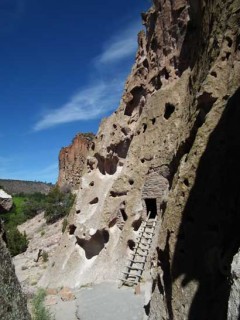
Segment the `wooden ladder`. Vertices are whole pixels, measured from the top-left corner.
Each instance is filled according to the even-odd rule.
[[[132,256],[129,260],[125,268],[127,269],[122,272],[124,276],[120,280],[120,287],[124,285],[128,286],[132,286],[136,285],[140,282],[145,265],[147,261],[148,254],[151,247],[153,237],[156,225],[157,215],[154,219],[150,219],[151,212],[149,212],[146,220],[142,222],[136,244],[131,254]]]

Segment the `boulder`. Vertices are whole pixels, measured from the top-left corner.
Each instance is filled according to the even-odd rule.
[[[13,204],[12,196],[8,194],[2,189],[0,189],[0,213],[4,212],[8,212],[12,208]]]

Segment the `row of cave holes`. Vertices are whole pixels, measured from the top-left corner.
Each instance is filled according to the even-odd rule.
[[[175,110],[175,106],[174,105],[170,103],[166,103],[165,106],[164,117],[167,121],[169,119]],[[143,123],[143,133],[145,133],[147,129],[147,124],[145,123]],[[155,125],[156,121],[156,118],[152,118],[151,121],[152,125]],[[138,134],[140,134],[140,131],[138,131]]]
[[[99,230],[88,240],[77,237],[75,238],[77,239],[76,243],[82,247],[85,251],[86,259],[90,259],[94,256],[99,254],[109,240],[109,232],[104,229]],[[148,198],[150,199],[145,199],[146,207],[147,207],[147,211],[151,211],[152,218],[156,218],[157,212],[156,199]],[[138,231],[142,223],[143,219],[141,217],[133,222],[132,227],[136,233]],[[69,235],[74,235],[77,228],[74,224],[70,224],[68,228],[69,231]],[[128,218],[128,216],[123,208],[120,208],[120,211],[123,221],[126,222]],[[127,244],[130,250],[133,250],[135,246],[135,242],[129,238]],[[116,217],[109,223],[108,227],[111,228],[118,222],[118,217]],[[79,213],[82,211],[78,210],[75,212]]]

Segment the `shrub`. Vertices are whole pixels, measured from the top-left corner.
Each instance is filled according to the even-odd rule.
[[[10,252],[12,256],[15,256],[21,253],[26,251],[28,246],[28,240],[25,232],[24,234],[23,234],[19,232],[17,228],[15,227],[12,228],[7,230],[6,234],[7,240],[7,245]]]
[[[43,262],[47,262],[48,260],[48,253],[45,251],[43,251],[42,254]]]
[[[33,309],[33,320],[51,320],[52,318],[51,313],[48,311],[44,305],[44,301],[46,294],[45,290],[41,289],[39,289],[37,293],[33,299],[32,303]]]
[[[64,218],[62,225],[62,233],[64,233],[68,224],[68,222],[66,218]]]

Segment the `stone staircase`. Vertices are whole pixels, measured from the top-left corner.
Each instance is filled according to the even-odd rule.
[[[133,286],[137,285],[141,278],[146,264],[149,251],[151,247],[153,237],[156,225],[156,221],[157,217],[154,219],[149,219],[151,213],[150,211],[146,220],[142,222],[136,244],[132,253],[131,252],[132,257],[128,261],[127,265],[125,268],[126,270],[122,272],[123,274],[120,285],[120,287],[124,285],[129,286]]]

